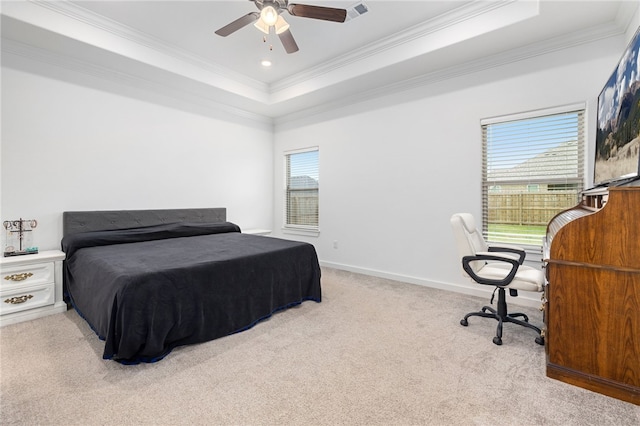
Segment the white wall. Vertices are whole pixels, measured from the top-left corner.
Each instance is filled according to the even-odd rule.
[[[286,150],[318,145],[320,154],[320,237],[295,237],[315,244],[321,261],[325,265],[437,287],[477,294],[477,288],[462,276],[448,220],[454,212],[469,212],[481,218],[481,140],[480,119],[576,103],[587,104],[588,137],[591,147],[595,125],[595,101],[625,46],[623,36],[544,55],[391,95],[387,97],[325,113],[312,120],[280,126],[275,133],[274,202],[274,234],[286,238],[293,237],[282,233],[284,169],[283,154]],[[522,302],[530,304],[540,296],[522,294]]]
[[[273,134],[271,130],[229,122],[155,104],[10,68],[2,68],[2,123],[1,220],[22,218],[39,220],[34,239],[41,250],[59,248],[62,234],[62,212],[69,210],[98,210],[227,207],[227,218],[244,228],[270,228],[272,223]]]

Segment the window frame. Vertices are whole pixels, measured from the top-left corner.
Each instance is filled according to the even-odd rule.
[[[530,250],[540,250],[543,243],[537,244],[523,242],[524,238],[520,241],[516,240],[517,234],[506,234],[507,239],[514,237],[514,241],[494,241],[490,239],[489,228],[489,195],[491,191],[500,188],[505,188],[511,185],[523,185],[528,186],[534,184],[541,184],[548,185],[547,191],[552,192],[551,187],[558,187],[563,185],[568,189],[575,188],[576,194],[575,205],[579,203],[582,192],[585,186],[585,177],[586,127],[585,123],[586,107],[584,103],[569,105],[495,117],[481,120],[482,143],[482,231],[485,238],[491,243],[503,243],[518,245]],[[559,116],[573,113],[577,114],[576,128],[577,132],[577,148],[576,169],[565,169],[575,174],[575,178],[562,177],[542,179],[538,176],[528,179],[523,179],[524,175],[518,175],[514,180],[491,180],[488,175],[489,164],[488,128],[493,125],[497,125],[511,122],[524,121],[553,116]],[[521,141],[521,147],[525,142]]]
[[[319,209],[320,199],[320,184],[319,180],[320,162],[320,151],[318,146],[309,147],[284,151],[283,155],[284,159],[284,172],[283,193],[284,197],[283,206],[283,225],[282,229],[283,233],[311,236],[318,236],[320,231],[320,213]],[[318,203],[317,224],[315,225],[294,224],[288,223],[289,217],[289,197],[288,195],[290,190],[289,185],[289,172],[290,156],[292,155],[308,153],[311,152],[318,152],[318,158],[316,166],[316,171],[318,175],[317,199]]]

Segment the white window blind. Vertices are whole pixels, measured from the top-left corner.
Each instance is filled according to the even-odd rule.
[[[506,117],[501,120],[492,119],[482,123],[483,151],[483,231],[488,241],[537,246],[541,246],[548,222],[559,212],[576,205],[583,189],[584,149],[584,108],[576,110],[545,112],[523,118]]]
[[[286,217],[284,227],[304,229],[317,230],[319,223],[319,153],[317,147],[306,150],[298,151],[285,154],[286,171],[285,206]]]

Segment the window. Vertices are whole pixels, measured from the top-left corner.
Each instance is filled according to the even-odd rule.
[[[319,152],[317,148],[313,148],[287,153],[285,155],[286,170],[285,207],[285,228],[295,228],[301,230],[317,231],[319,223],[319,168],[318,164]]]
[[[483,231],[487,241],[509,243],[527,246],[541,246],[548,222],[559,212],[577,204],[583,187],[584,153],[584,106],[573,106],[531,114],[526,114],[482,121],[483,149]]]

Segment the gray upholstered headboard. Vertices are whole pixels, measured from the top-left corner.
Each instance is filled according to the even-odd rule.
[[[87,211],[63,212],[63,237],[80,232],[122,229],[144,226],[149,226],[180,222],[203,223],[226,222],[226,208],[195,208],[193,209],[134,210],[94,211]]]

